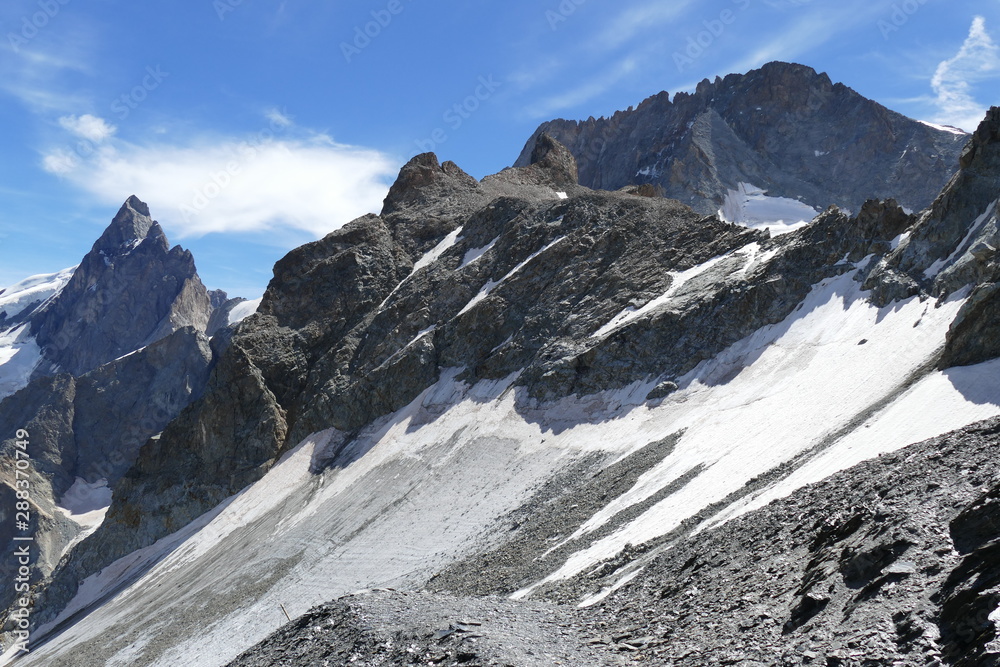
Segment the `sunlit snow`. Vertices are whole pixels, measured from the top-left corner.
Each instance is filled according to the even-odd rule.
[[[773,236],[790,232],[805,226],[815,218],[817,211],[808,205],[793,199],[769,196],[763,189],[748,183],[739,183],[737,190],[729,190],[718,216],[725,221],[757,229],[768,229]]]

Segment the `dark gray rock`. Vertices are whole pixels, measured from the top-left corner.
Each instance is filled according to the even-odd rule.
[[[76,582],[112,561],[179,528],[262,476],[283,453],[310,434],[332,427],[349,434],[408,404],[438,380],[442,367],[465,367],[464,380],[499,379],[519,372],[519,395],[527,402],[591,393],[657,377],[676,377],[764,325],[784,320],[817,281],[852,268],[839,262],[889,250],[891,239],[911,221],[894,203],[870,203],[854,219],[833,208],[808,227],[779,238],[701,215],[679,202],[625,193],[593,192],[573,184],[573,157],[554,141],[545,140],[529,167],[511,169],[477,183],[451,164],[440,165],[433,154],[419,155],[403,168],[380,216],[367,215],[279,260],[259,310],[229,335],[204,396],[144,447],[137,462],[116,488],[113,506],[101,528],[78,548],[52,588],[51,608],[75,590]],[[604,336],[593,334],[625,309],[641,307],[671,288],[672,274],[723,256],[718,268],[691,284],[677,301]],[[413,272],[420,258],[447,237],[454,245],[438,249],[438,259]],[[768,263],[748,267],[750,244],[774,255]]]
[[[79,528],[56,510],[56,506],[67,502],[65,495],[78,477],[91,484],[104,479],[112,489],[136,461],[141,446],[178,416],[182,409],[203,392],[212,360],[207,338],[192,328],[184,328],[150,346],[78,377],[65,374],[37,378],[23,389],[0,402],[0,433],[13,434],[20,428],[30,433],[29,459],[31,463],[32,493],[38,523],[32,532],[39,547],[34,553],[37,579],[43,580],[52,573],[69,541],[79,534]],[[5,539],[0,562],[0,575],[11,576],[17,562],[11,555],[16,544]],[[4,509],[0,523],[0,535],[13,535],[14,516]],[[0,442],[0,454],[13,460],[14,438]],[[14,486],[13,471],[2,471],[0,479],[5,488]],[[0,592],[0,605],[5,606],[11,602],[12,588]]]
[[[86,256],[63,291],[31,318],[31,329],[44,353],[44,361],[35,375],[64,372],[79,376],[188,325],[205,332],[211,315],[211,305],[207,292],[197,275],[191,253],[178,247],[170,248],[160,226],[150,218],[148,207],[133,196],[123,206],[111,224]]]
[[[632,563],[645,565],[637,578],[584,615],[590,627],[606,625],[608,636],[659,637],[658,644],[638,648],[639,658],[653,664],[701,665],[727,661],[729,655],[754,664],[930,665],[1000,665],[1000,654],[987,646],[996,638],[996,626],[987,618],[1000,607],[1000,564],[997,548],[995,461],[1000,443],[1000,420],[993,419],[859,465],[715,529],[690,537],[679,537],[657,555]],[[607,584],[605,571],[588,581],[593,590]]]
[[[672,101],[665,91],[644,101],[636,109],[615,113],[612,117],[581,121],[554,120],[542,124],[527,143],[515,165],[527,166],[540,136],[548,135],[567,146],[579,164],[580,183],[592,188],[614,190],[630,184],[651,183],[662,187],[666,194],[708,215],[717,211],[727,194],[742,182],[752,183],[773,195],[798,199],[821,211],[832,204],[857,212],[865,200],[894,198],[912,210],[922,210],[934,199],[953,173],[967,136],[941,131],[906,118],[799,64],[771,63],[744,75],[734,74],[699,84],[694,94],[678,93]]]
[[[997,268],[991,248],[1000,247],[1000,233],[997,228],[997,198],[1000,193],[1000,107],[994,107],[968,142],[962,155],[961,168],[927,210],[922,213],[908,236],[868,281],[882,280],[880,273],[884,273],[889,281],[905,280],[899,276],[905,275],[923,290],[936,296],[948,295],[967,285],[996,280]]]

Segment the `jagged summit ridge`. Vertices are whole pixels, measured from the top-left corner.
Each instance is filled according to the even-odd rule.
[[[951,176],[967,135],[937,129],[895,113],[806,66],[775,62],[751,72],[702,81],[694,93],[656,94],[630,110],[617,112],[610,117],[580,121],[556,120],[543,123],[527,142],[515,165],[526,166],[539,136],[546,133],[568,147],[579,163],[580,183],[588,187],[614,190],[629,185],[650,183],[662,187],[667,197],[678,199],[707,214],[716,213],[743,182],[766,191],[769,196],[791,198],[820,211],[833,204],[857,213],[865,200],[894,198],[910,210],[921,210],[930,203]]]

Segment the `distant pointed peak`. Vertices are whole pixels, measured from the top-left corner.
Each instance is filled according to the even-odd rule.
[[[149,217],[150,215],[150,211],[148,205],[142,201],[135,195],[131,195],[126,201],[123,207],[129,207],[144,216]]]
[[[141,241],[152,235],[163,237],[163,233],[159,226],[150,216],[149,206],[132,194],[125,202],[119,210],[112,222],[94,246],[94,250],[105,251],[113,250],[136,241]]]

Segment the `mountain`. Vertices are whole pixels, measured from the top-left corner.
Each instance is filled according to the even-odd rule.
[[[622,655],[678,664],[814,662],[851,665],[870,655],[875,664],[995,664],[996,557],[995,487],[1000,385],[994,330],[996,198],[1000,190],[1000,109],[994,109],[955,157],[957,172],[927,208],[915,215],[893,200],[864,202],[852,213],[830,206],[809,223],[779,236],[723,220],[641,187],[595,191],[576,182],[587,171],[555,137],[537,136],[530,162],[478,181],[430,153],[415,157],[402,169],[379,214],[365,216],[279,260],[259,309],[218,340],[203,391],[142,448],[115,484],[105,520],[35,586],[33,652],[17,662],[25,665],[338,664],[620,664]]]
[[[26,474],[30,487],[29,530],[38,545],[30,560],[32,582],[45,581],[72,547],[98,527],[110,502],[112,489],[135,462],[141,446],[173,420],[203,391],[216,356],[226,342],[230,313],[245,300],[229,299],[223,292],[207,292],[198,277],[191,254],[178,246],[171,249],[160,226],[150,218],[147,205],[131,196],[79,266],[55,274],[30,277],[0,293],[0,380],[0,450],[10,461],[16,460],[16,433],[25,429],[32,437]],[[0,514],[0,573],[13,578],[18,568],[15,516],[18,471],[11,467],[0,473],[0,495],[6,504]],[[7,606],[17,597],[12,586],[0,592],[0,606]]]
[[[31,318],[31,331],[43,352],[43,363],[36,371],[36,376],[61,370],[76,375],[85,373],[187,326],[206,332],[213,309],[211,298],[197,275],[191,253],[179,247],[171,248],[159,224],[152,220],[147,206],[134,196],[129,198],[58,295],[47,302]]]
[[[15,462],[19,429],[29,432],[31,648],[16,664],[620,664],[624,661],[772,664],[997,664],[996,451],[1000,415],[997,197],[1000,193],[1000,107],[971,136],[910,121],[801,66],[773,63],[758,71],[703,83],[694,95],[658,96],[609,120],[547,123],[531,138],[516,166],[479,180],[428,153],[405,164],[378,214],[364,216],[282,258],[259,304],[205,289],[189,252],[171,245],[143,202],[131,196],[77,268],[27,279],[0,294],[0,454]],[[0,573],[15,578],[17,472],[0,470]],[[8,662],[18,656],[13,588],[0,593]]]
[[[581,185],[611,190],[646,183],[708,215],[721,211],[730,221],[763,223],[807,221],[831,204],[856,213],[867,199],[894,199],[910,211],[924,210],[950,178],[969,135],[960,130],[928,125],[893,112],[806,66],[775,62],[743,75],[737,74],[700,82],[695,93],[655,94],[636,107],[604,118],[581,121],[554,120],[543,123],[529,140],[515,165],[528,165],[536,139],[544,133],[568,147],[578,161]]]

